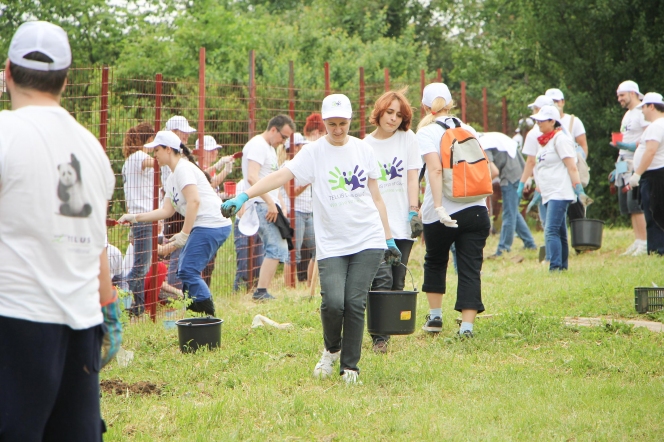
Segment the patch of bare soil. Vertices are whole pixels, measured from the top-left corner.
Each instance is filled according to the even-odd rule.
[[[111,379],[107,380],[101,380],[100,385],[101,391],[107,394],[125,395],[130,394],[145,395],[149,395],[153,394],[157,395],[161,394],[163,385],[160,385],[145,381],[140,381],[133,384],[129,384],[119,379]]]

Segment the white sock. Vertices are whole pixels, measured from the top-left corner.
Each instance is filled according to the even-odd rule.
[[[462,334],[467,330],[471,332],[473,331],[473,328],[474,324],[469,322],[462,322],[460,328],[459,333]]]
[[[442,308],[438,308],[436,309],[430,309],[430,313],[429,314],[431,319],[435,318],[436,317],[442,318]]]

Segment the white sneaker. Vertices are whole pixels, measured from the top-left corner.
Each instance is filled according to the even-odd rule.
[[[632,256],[638,256],[647,255],[647,242],[640,242],[637,246],[635,250],[631,255]]]
[[[636,240],[626,249],[627,250],[619,255],[622,256],[629,256],[633,254],[636,250],[639,245],[640,240]]]
[[[334,372],[333,365],[338,361],[340,356],[340,352],[331,353],[325,349],[319,361],[314,368],[313,375],[315,378],[322,379],[330,377]]]
[[[358,379],[359,375],[360,374],[356,371],[352,370],[344,370],[344,371],[341,377],[345,382],[347,384],[361,384]]]

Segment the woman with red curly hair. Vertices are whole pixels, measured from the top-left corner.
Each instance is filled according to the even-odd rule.
[[[388,91],[377,99],[370,117],[370,123],[377,128],[363,140],[373,147],[375,156],[379,164],[380,177],[378,178],[379,190],[385,202],[391,232],[397,246],[402,254],[401,262],[405,265],[393,266],[383,262],[379,268],[372,284],[372,290],[393,291],[400,291],[404,289],[407,263],[414,239],[422,233],[422,223],[419,217],[419,175],[422,164],[416,136],[410,128],[412,117],[412,109],[405,95],[406,88],[398,91]],[[372,335],[374,352],[386,353],[389,336]]]
[[[310,142],[316,141],[323,136],[327,134],[327,131],[321,115],[320,113],[312,113],[306,118],[306,122],[303,130],[305,138]]]

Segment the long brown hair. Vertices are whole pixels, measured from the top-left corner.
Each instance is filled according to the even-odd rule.
[[[373,111],[370,116],[369,122],[375,126],[379,126],[380,124],[379,120],[391,105],[392,101],[397,100],[400,105],[400,110],[402,117],[402,121],[397,130],[408,131],[410,128],[412,117],[412,110],[409,102],[405,95],[407,88],[396,91],[388,91],[376,100]]]
[[[126,132],[122,150],[123,156],[126,158],[138,151],[143,150],[145,144],[149,142],[155,135],[155,130],[149,123],[143,122],[131,128]]]

